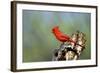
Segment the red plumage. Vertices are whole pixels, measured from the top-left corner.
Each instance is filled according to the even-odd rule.
[[[58,41],[59,40],[61,42],[71,42],[76,43],[72,40],[71,39],[68,35],[63,34],[61,31],[60,31],[58,26],[55,26],[52,30],[52,31]]]

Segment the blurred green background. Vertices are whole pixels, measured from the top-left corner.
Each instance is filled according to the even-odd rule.
[[[81,61],[83,59],[90,59],[91,57],[91,35],[90,37],[91,33],[91,24],[90,22],[91,18],[91,14],[89,13],[84,13],[80,12],[82,13],[76,12],[62,12],[58,11],[60,12],[53,11],[55,12],[51,11],[43,11],[27,10],[23,10],[23,62],[32,62],[47,61],[51,61],[52,59],[53,51],[55,48],[59,48],[59,47],[61,43],[62,42],[57,41],[51,31],[54,26],[57,25],[61,28],[59,29],[66,34],[70,35],[69,36],[73,33],[78,30],[86,34],[86,48],[83,52],[80,57]]]

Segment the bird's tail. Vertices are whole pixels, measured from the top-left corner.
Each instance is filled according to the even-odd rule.
[[[75,44],[77,43],[71,39],[68,41]]]

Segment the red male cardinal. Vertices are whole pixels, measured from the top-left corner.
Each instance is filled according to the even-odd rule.
[[[72,40],[71,39],[69,36],[64,34],[60,31],[58,26],[55,26],[52,30],[52,31],[55,36],[58,41],[59,39],[59,41],[64,43],[65,42],[71,42],[76,43]]]

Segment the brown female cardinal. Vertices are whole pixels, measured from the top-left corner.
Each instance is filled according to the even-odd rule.
[[[58,41],[59,39],[59,41],[64,43],[65,42],[71,42],[76,43],[72,40],[71,39],[68,35],[63,34],[61,31],[60,31],[58,26],[55,26],[52,30],[52,32],[55,36]]]

